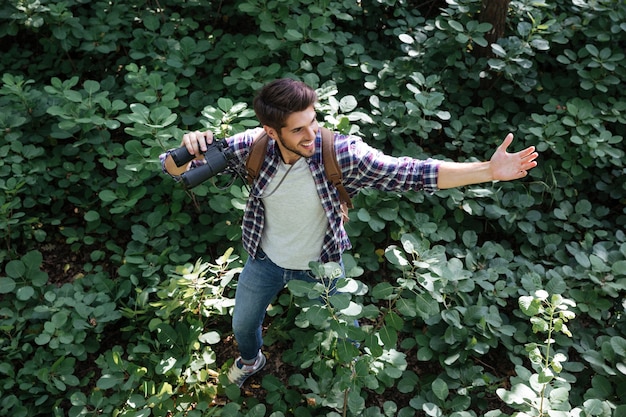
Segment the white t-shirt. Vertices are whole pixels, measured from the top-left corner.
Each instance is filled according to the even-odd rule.
[[[276,264],[284,269],[309,270],[309,262],[319,260],[324,237],[328,226],[328,220],[321,203],[312,174],[305,158],[301,157],[292,166],[281,161],[274,177],[261,197],[264,206],[265,220],[261,241],[261,247],[268,257]]]

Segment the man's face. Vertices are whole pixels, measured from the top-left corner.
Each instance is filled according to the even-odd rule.
[[[286,119],[286,125],[279,132],[271,128],[265,127],[268,133],[277,143],[282,156],[285,163],[293,164],[301,157],[307,158],[313,156],[315,149],[315,139],[319,126],[317,122],[315,108],[312,106],[303,111],[293,113]]]

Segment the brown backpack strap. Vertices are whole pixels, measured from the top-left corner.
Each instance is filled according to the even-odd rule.
[[[269,140],[267,133],[263,130],[254,140],[253,144],[251,145],[248,157],[246,161],[247,179],[248,183],[252,186],[254,179],[258,177],[265,157],[267,145]]]
[[[327,177],[337,189],[340,197],[340,201],[349,208],[353,208],[353,205],[347,192],[343,185],[341,169],[336,155],[333,132],[325,128],[321,128],[322,135],[322,159]]]

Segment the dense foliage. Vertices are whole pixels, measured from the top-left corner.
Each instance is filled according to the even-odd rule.
[[[0,4],[0,263],[0,414],[14,416],[202,416],[362,415],[367,416],[624,416],[626,380],[626,167],[625,163],[626,101],[620,88],[626,80],[626,4],[620,0],[509,1],[504,35],[491,47],[486,39],[493,25],[481,18],[481,1],[319,0],[56,1],[8,0]],[[302,79],[320,91],[320,115],[326,125],[363,136],[367,142],[391,154],[466,160],[487,159],[508,131],[516,134],[515,149],[534,144],[541,153],[540,165],[525,180],[444,191],[429,196],[419,192],[388,194],[364,190],[356,199],[348,227],[354,247],[345,259],[348,276],[326,306],[313,302],[326,288],[296,283],[273,304],[266,342],[286,346],[279,353],[290,375],[263,373],[263,397],[255,398],[231,386],[221,387],[223,372],[215,354],[228,335],[236,276],[245,255],[239,242],[241,214],[247,191],[242,181],[222,177],[187,191],[161,173],[157,155],[177,145],[184,130],[211,128],[221,137],[257,124],[249,108],[253,92],[268,80],[286,76]],[[333,275],[338,265],[318,265],[319,275]]]

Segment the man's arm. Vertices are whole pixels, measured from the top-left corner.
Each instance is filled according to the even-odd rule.
[[[537,166],[536,159],[538,155],[533,146],[527,148],[517,153],[507,153],[506,151],[513,139],[513,135],[509,133],[488,162],[461,163],[444,161],[439,165],[437,185],[439,189],[445,189],[486,182],[495,181],[507,181],[522,178],[527,175],[527,171]]]

